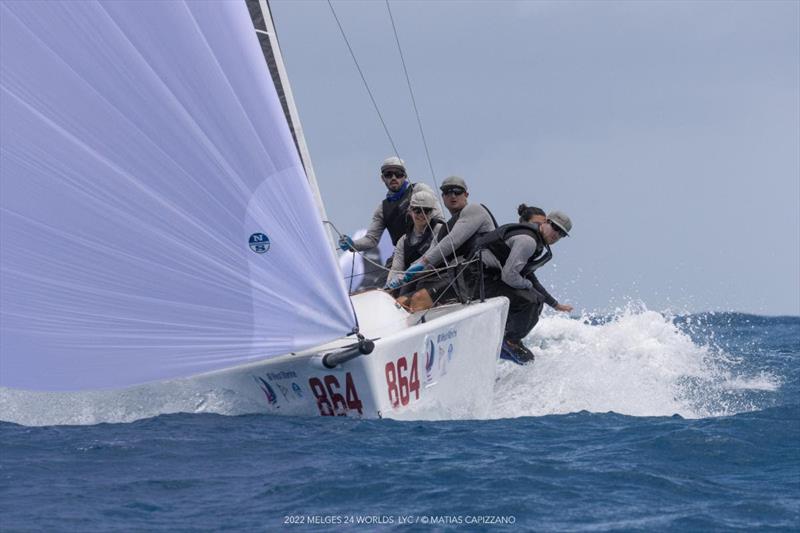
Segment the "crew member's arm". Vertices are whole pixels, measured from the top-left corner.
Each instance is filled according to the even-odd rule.
[[[536,241],[531,237],[527,235],[516,235],[507,240],[510,247],[510,252],[501,273],[501,278],[504,283],[515,289],[529,289],[533,287],[532,282],[521,275],[521,272],[530,258],[536,252]]]
[[[545,303],[558,311],[565,312],[570,312],[574,309],[570,304],[561,304],[553,297],[549,293],[541,284],[535,274],[536,273],[531,273],[526,277],[533,283],[533,288],[545,297]]]
[[[526,278],[531,281],[534,289],[545,297],[545,303],[549,306],[554,308],[558,306],[558,302],[546,289],[540,282],[535,274],[536,273],[531,272]]]
[[[443,262],[444,258],[453,255],[453,251],[459,247],[468,239],[477,232],[478,232],[488,216],[485,209],[479,204],[468,204],[461,212],[458,220],[448,235],[433,247],[427,251],[421,260],[426,266],[431,266],[435,267]]]
[[[387,279],[387,287],[391,287],[394,281],[398,286],[404,276],[406,267],[405,263],[404,254],[406,235],[402,235],[398,241],[394,251],[391,267],[391,271],[389,273]]]
[[[382,234],[386,226],[383,217],[383,209],[382,204],[379,204],[373,215],[372,220],[365,236],[353,241],[353,248],[357,251],[361,251],[371,249],[378,245]]]

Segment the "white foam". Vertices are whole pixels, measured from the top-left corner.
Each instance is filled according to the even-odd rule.
[[[561,316],[544,317],[525,342],[536,355],[535,364],[522,367],[504,362],[500,369],[495,391],[493,416],[497,418],[562,414],[583,411],[617,413],[636,416],[670,416],[675,414],[689,418],[729,415],[756,408],[742,398],[725,394],[733,390],[752,390],[775,391],[780,385],[780,379],[766,373],[752,377],[736,375],[738,361],[714,347],[697,345],[673,323],[672,318],[653,311],[628,308],[602,324],[593,324],[589,316],[577,321]]]
[[[190,382],[176,381],[141,386],[119,391],[99,391],[64,393],[50,393],[21,391],[0,387],[0,420],[31,426],[52,425],[88,425],[102,423],[121,423],[173,413],[212,413],[233,415],[257,412],[260,406],[251,404],[244,398],[233,391],[203,389]]]

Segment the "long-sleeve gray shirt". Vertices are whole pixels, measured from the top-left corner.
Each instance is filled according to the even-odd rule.
[[[502,281],[511,287],[517,289],[526,289],[533,288],[533,283],[521,275],[521,273],[527,262],[534,254],[536,250],[536,242],[534,238],[528,235],[514,235],[506,241],[510,249],[508,257],[502,267],[499,261],[489,250],[485,250],[482,255],[484,264],[488,267],[501,270],[501,277]]]
[[[498,259],[488,250],[484,250],[482,256],[484,265],[489,268],[501,270],[501,281],[514,288],[521,289],[533,288],[545,297],[545,301],[549,306],[554,307],[558,305],[558,301],[543,287],[534,273],[530,273],[524,278],[521,273],[527,262],[535,252],[536,242],[533,238],[527,235],[517,235],[509,238],[507,243],[511,249],[505,264],[502,268]]]
[[[495,226],[491,216],[485,207],[479,204],[468,204],[461,210],[459,218],[447,236],[436,245],[428,250],[423,257],[425,262],[434,267],[438,266],[443,262],[445,257],[449,257],[465,242],[476,233],[484,233],[494,230]]]
[[[354,240],[353,247],[358,251],[368,250],[378,245],[382,234],[386,227],[386,223],[383,216],[383,202],[378,204],[373,214],[372,219],[365,236],[361,238]],[[415,192],[420,191],[426,191],[435,195],[429,186],[423,183],[417,183],[413,185]],[[437,205],[432,211],[431,218],[442,218],[441,211]]]

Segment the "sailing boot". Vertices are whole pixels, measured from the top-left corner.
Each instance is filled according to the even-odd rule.
[[[520,365],[523,365],[534,362],[534,354],[520,341],[515,341],[508,339],[503,340],[500,357]]]

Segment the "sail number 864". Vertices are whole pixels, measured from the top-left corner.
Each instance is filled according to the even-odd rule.
[[[393,407],[404,406],[408,405],[411,398],[411,392],[415,395],[414,399],[419,400],[420,383],[417,369],[418,363],[418,355],[415,351],[409,371],[407,357],[401,357],[395,362],[389,361],[385,367],[385,371],[389,401]]]

